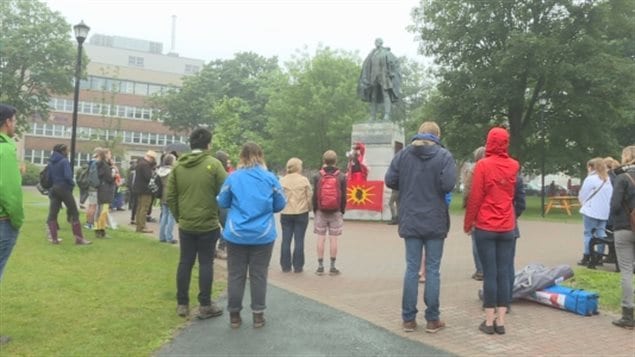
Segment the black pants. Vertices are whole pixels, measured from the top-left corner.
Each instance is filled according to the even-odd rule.
[[[138,196],[137,194],[130,191],[129,204],[129,208],[131,211],[131,221],[135,221],[135,217],[137,209],[137,205],[138,199],[137,201]]]
[[[49,198],[50,202],[49,211],[47,222],[56,221],[63,202],[67,209],[67,215],[70,222],[79,222],[79,213],[72,191],[66,187],[58,185],[54,185],[49,191]]]
[[[199,271],[199,288],[198,301],[201,306],[209,306],[211,303],[211,289],[213,281],[213,261],[216,242],[220,234],[220,228],[209,232],[189,232],[179,229],[180,257],[177,273],[177,303],[180,305],[189,305],[189,291],[192,269],[195,261],[198,255]]]
[[[296,271],[302,271],[305,262],[304,253],[304,241],[309,219],[308,213],[296,214],[281,214],[280,218],[282,230],[282,236],[280,264],[283,271],[290,271],[292,267]],[[293,240],[294,246],[293,253],[291,250],[291,244]]]

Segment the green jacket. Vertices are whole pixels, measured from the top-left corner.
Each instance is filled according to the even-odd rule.
[[[17,149],[15,143],[11,138],[0,132],[0,218],[4,218],[8,217],[14,229],[20,229],[24,220],[23,201],[22,186],[21,188],[22,179],[20,171],[18,167],[17,154]]]
[[[208,150],[184,155],[178,161],[168,178],[166,201],[171,212],[179,224],[179,228],[191,232],[208,232],[219,228],[219,210],[216,198],[227,175],[220,161],[215,158]]]

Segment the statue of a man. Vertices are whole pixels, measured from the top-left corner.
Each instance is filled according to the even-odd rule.
[[[400,88],[401,80],[397,58],[392,53],[388,47],[383,47],[383,41],[380,37],[375,40],[375,47],[369,54],[364,61],[358,84],[358,95],[364,102],[370,102],[371,120],[375,120],[379,106],[383,103],[384,113],[383,120],[387,121],[390,120],[391,104],[398,101],[400,97]]]

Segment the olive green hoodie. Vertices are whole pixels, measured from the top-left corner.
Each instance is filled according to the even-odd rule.
[[[0,218],[8,218],[12,226],[17,230],[22,226],[24,218],[22,190],[21,184],[22,180],[17,161],[17,151],[15,143],[12,139],[3,133],[0,133]]]
[[[191,154],[186,154],[180,157],[168,178],[167,191],[167,203],[171,212],[179,224],[180,229],[190,232],[208,232],[219,228],[219,211],[216,198],[227,175],[220,161],[213,157],[210,152],[194,150]]]

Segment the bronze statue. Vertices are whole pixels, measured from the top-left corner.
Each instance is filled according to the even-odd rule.
[[[392,53],[388,47],[383,47],[383,41],[380,37],[375,40],[375,47],[364,60],[358,84],[358,94],[362,101],[370,103],[371,120],[375,120],[377,115],[378,108],[383,102],[384,111],[383,120],[390,121],[391,104],[398,101],[400,97],[400,88],[401,80],[397,58]]]

